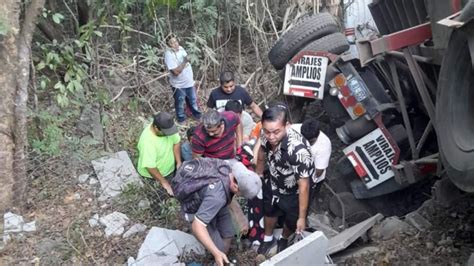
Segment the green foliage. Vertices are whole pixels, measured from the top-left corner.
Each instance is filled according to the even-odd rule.
[[[189,1],[180,6],[180,9],[187,12],[192,12],[194,17],[195,29],[199,36],[206,40],[208,40],[215,36],[216,34],[218,14],[217,9],[217,4],[215,0],[196,0],[194,1]]]
[[[30,114],[38,126],[34,129],[40,130],[37,132],[31,131],[28,133],[36,135],[29,137],[31,147],[37,152],[47,154],[53,156],[57,155],[61,152],[61,147],[64,141],[63,134],[63,130],[61,127],[62,122],[64,122],[64,118],[59,116],[53,115],[46,111],[41,111],[38,113],[34,113]]]
[[[80,28],[80,35],[79,39],[75,39],[63,42],[58,42],[55,40],[51,43],[37,44],[40,48],[42,53],[40,59],[35,68],[39,83],[40,90],[48,90],[52,85],[53,91],[53,96],[60,107],[67,107],[72,103],[77,92],[84,92],[83,82],[88,79],[87,73],[88,69],[88,64],[91,62],[94,55],[90,42],[93,37],[102,37],[102,32],[98,30],[94,23],[90,22]],[[63,20],[62,14],[58,19]],[[85,55],[79,58],[78,55]]]
[[[4,36],[8,33],[9,29],[7,22],[2,18],[0,18],[0,36]]]
[[[53,22],[57,24],[61,24],[64,19],[64,16],[60,13],[53,13],[52,11],[45,8],[43,8],[42,15],[45,19],[46,18],[50,17],[53,21]]]
[[[160,52],[157,47],[152,46],[148,44],[143,44],[141,47],[140,51],[143,57],[144,57],[144,61],[147,66],[148,67],[160,65],[160,57],[158,56]]]

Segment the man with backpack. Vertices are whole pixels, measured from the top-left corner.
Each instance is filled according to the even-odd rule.
[[[185,214],[186,220],[192,222],[192,231],[195,236],[206,248],[214,257],[217,265],[223,265],[230,262],[226,255],[230,247],[230,242],[235,233],[230,212],[228,206],[234,195],[239,195],[249,199],[254,198],[261,189],[261,181],[258,175],[248,169],[241,163],[235,160],[222,160],[214,158],[200,158],[184,162],[177,172],[172,182],[173,191],[176,198],[180,201],[182,209]]]

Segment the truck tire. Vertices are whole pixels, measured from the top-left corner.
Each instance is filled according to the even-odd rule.
[[[338,55],[343,53],[348,50],[350,47],[345,35],[339,32],[336,32],[323,37],[316,40],[303,47],[300,51],[326,51]]]
[[[272,65],[278,70],[284,68],[287,63],[301,48],[305,46],[313,40],[317,39],[338,31],[338,27],[333,17],[328,13],[320,13],[318,14],[306,16],[297,21],[295,25],[286,32],[278,39],[269,52],[268,57]]]
[[[460,189],[467,192],[474,192],[474,99],[474,73],[466,35],[462,30],[454,30],[451,36],[448,47],[445,52],[439,76],[438,91],[436,107],[436,125],[440,155],[448,176],[455,185]],[[467,24],[463,27],[474,27],[474,20]]]

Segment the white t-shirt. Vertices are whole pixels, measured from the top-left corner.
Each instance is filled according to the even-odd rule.
[[[194,86],[194,81],[192,68],[189,62],[186,66],[178,76],[174,76],[171,72],[169,76],[169,81],[172,87],[179,88],[188,88]],[[164,60],[167,68],[170,70],[177,68],[184,60],[187,54],[183,47],[180,46],[178,52],[171,49],[166,49],[164,56]]]
[[[315,169],[324,169],[322,175],[318,178],[316,182],[318,183],[325,179],[326,169],[328,167],[332,150],[331,143],[330,139],[321,131],[320,131],[319,135],[315,143],[311,147],[311,152],[314,159]],[[301,128],[302,124],[292,124],[291,127],[297,132],[301,133]]]
[[[253,120],[252,116],[247,112],[245,111],[243,111],[241,117],[241,121],[243,128],[243,134],[247,136],[250,135],[251,132],[254,128],[256,124]]]

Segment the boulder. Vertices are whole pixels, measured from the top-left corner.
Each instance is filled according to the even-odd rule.
[[[80,118],[76,125],[76,129],[81,133],[92,138],[97,141],[102,142],[104,137],[103,128],[101,122],[101,117],[98,103],[93,105],[86,105],[82,111]]]

